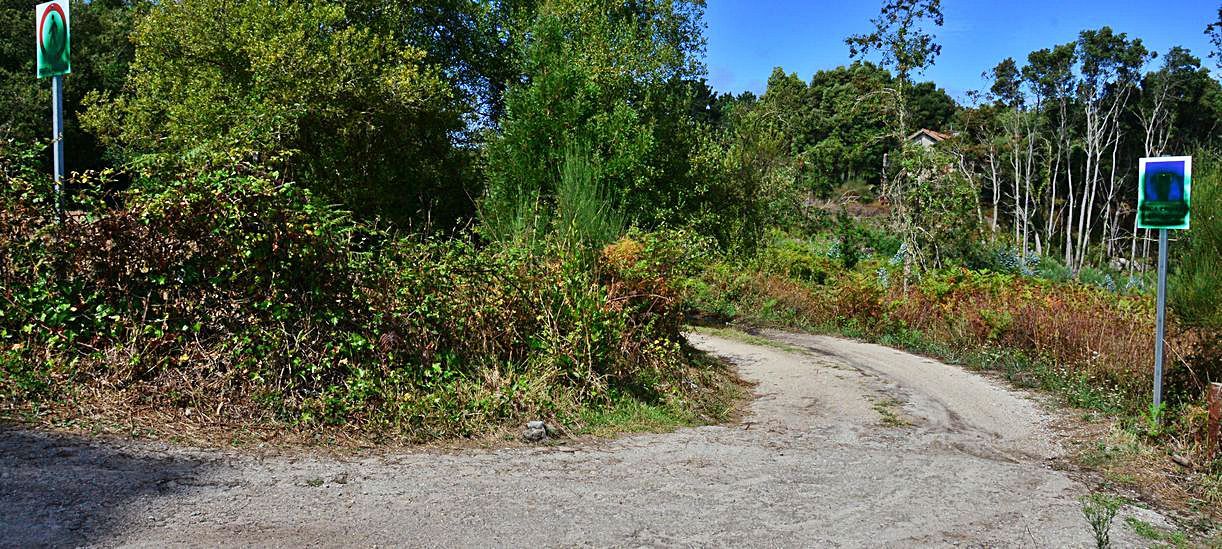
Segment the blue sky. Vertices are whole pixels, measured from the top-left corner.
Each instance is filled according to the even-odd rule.
[[[1031,51],[1074,40],[1080,30],[1107,25],[1120,32],[1141,38],[1148,48],[1163,52],[1173,45],[1185,46],[1204,59],[1210,47],[1203,28],[1216,18],[1220,0],[1174,0],[1152,1],[1118,0],[942,0],[946,25],[937,31],[944,50],[933,67],[917,78],[934,81],[961,100],[964,92],[984,87],[980,74],[1008,56],[1022,61]],[[850,62],[843,40],[847,35],[866,32],[884,0],[709,0],[706,12],[709,80],[715,89],[737,93],[747,90],[761,93],[774,66],[780,66],[808,81],[816,70],[831,68]]]

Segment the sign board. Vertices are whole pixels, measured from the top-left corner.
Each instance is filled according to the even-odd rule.
[[[1145,229],[1188,229],[1190,225],[1190,210],[1192,157],[1160,157],[1158,158],[1141,158],[1139,172],[1138,227]]]
[[[68,0],[56,0],[40,4],[36,7],[35,32],[37,78],[65,75],[71,73],[70,58],[70,10]]]

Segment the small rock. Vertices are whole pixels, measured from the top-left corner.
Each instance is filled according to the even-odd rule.
[[[531,421],[527,423],[527,429],[546,429],[546,424],[542,421]]]
[[[547,433],[545,428],[528,428],[523,433],[523,438],[528,442],[539,442],[547,438]]]
[[[337,484],[345,484],[349,481],[347,473],[341,473],[333,477],[332,481]]]

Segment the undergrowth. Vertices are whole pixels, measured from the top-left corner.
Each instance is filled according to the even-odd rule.
[[[729,376],[720,365],[693,360],[679,333],[682,314],[672,277],[688,274],[685,233],[634,234],[610,245],[579,248],[561,235],[530,246],[483,246],[476,237],[401,236],[322,203],[304,189],[276,178],[214,173],[191,177],[146,179],[121,192],[102,193],[97,180],[81,179],[71,182],[80,191],[63,222],[56,221],[47,181],[9,160],[0,191],[0,385],[0,417],[39,422],[84,418],[130,422],[161,430],[264,427],[273,430],[342,430],[362,436],[414,440],[477,436],[499,425],[527,418],[579,423],[587,409],[641,406],[683,411],[700,410]]]

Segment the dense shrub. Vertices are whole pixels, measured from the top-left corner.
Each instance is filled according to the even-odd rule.
[[[345,424],[355,429],[420,438],[474,434],[490,424],[525,415],[563,415],[621,393],[657,402],[683,397],[694,388],[680,344],[676,293],[666,275],[677,245],[658,246],[643,235],[631,266],[620,259],[599,260],[595,270],[557,245],[545,256],[517,247],[476,248],[471,239],[402,238],[352,220],[346,213],[319,204],[308,191],[288,183],[216,173],[173,180],[146,180],[105,202],[84,197],[62,224],[53,221],[45,182],[8,164],[0,205],[0,384],[0,402],[6,414],[65,404],[90,415],[167,414],[203,425]]]
[[[941,267],[953,264],[971,256],[979,244],[980,229],[976,215],[979,199],[977,187],[955,166],[953,157],[945,151],[909,144],[900,151],[900,171],[887,185],[887,193],[892,205],[892,223],[910,247],[908,251],[921,267]]]
[[[768,244],[760,249],[754,261],[755,266],[763,272],[818,284],[822,284],[835,268],[834,261],[844,259],[843,247],[839,241],[833,244],[835,254],[820,253],[813,244],[804,240],[790,237],[778,232],[774,231],[769,234]]]

